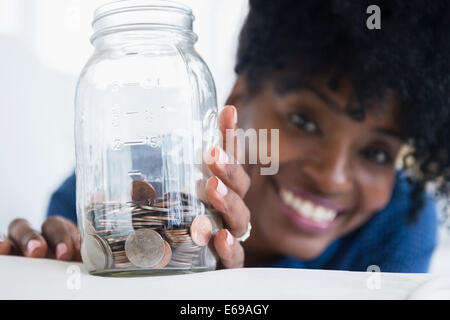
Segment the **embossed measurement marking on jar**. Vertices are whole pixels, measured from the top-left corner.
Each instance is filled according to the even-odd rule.
[[[128,172],[128,175],[142,175],[142,172],[138,170],[132,170]]]
[[[116,105],[114,105],[111,110],[112,115],[111,118],[112,118],[111,123],[113,128],[119,128],[120,124],[120,106]]]
[[[127,141],[129,142],[124,142],[123,145],[126,146],[131,146],[144,145],[146,144],[145,141]]]
[[[160,78],[152,79],[154,78],[147,78],[140,82],[141,87],[145,89],[148,89],[159,88],[161,84],[161,82]]]
[[[125,82],[121,84],[123,88],[124,87],[128,87],[133,86],[131,87],[138,86],[139,86],[139,83],[135,82]]]
[[[113,145],[113,151],[119,151],[121,149],[122,145],[122,143],[120,139],[115,139]]]
[[[146,144],[150,146],[152,148],[157,148],[161,146],[162,140],[160,136],[154,136],[152,137],[146,137]]]
[[[113,151],[117,151],[121,150],[122,146],[125,147],[138,146],[143,145],[147,145],[151,147],[152,148],[157,148],[161,146],[161,138],[159,137],[146,137],[145,140],[135,141],[128,141],[122,142],[121,139],[115,139],[113,145]]]
[[[128,172],[128,176],[133,179],[140,179],[142,180],[143,173],[141,171],[137,170],[132,170]]]
[[[144,120],[147,124],[151,124],[154,117],[153,116],[152,112],[148,109],[147,108],[144,112]]]

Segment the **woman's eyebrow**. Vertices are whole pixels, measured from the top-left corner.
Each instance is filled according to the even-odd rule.
[[[375,131],[377,133],[389,136],[404,141],[405,139],[405,137],[398,131],[394,129],[380,128],[374,128],[373,131]]]
[[[309,91],[319,98],[329,109],[337,113],[342,113],[341,109],[328,97],[324,94],[315,88],[307,85],[305,85],[304,88],[305,90]]]
[[[305,85],[303,89],[312,93],[326,105],[329,109],[337,114],[342,114],[342,109],[338,106],[327,96],[315,88],[307,85]],[[389,136],[402,141],[403,142],[406,140],[403,134],[401,134],[398,130],[386,128],[374,128],[373,131],[380,134],[384,135]]]

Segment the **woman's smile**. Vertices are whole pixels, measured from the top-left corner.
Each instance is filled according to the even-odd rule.
[[[329,231],[335,223],[341,213],[344,212],[344,208],[336,203],[327,199],[310,193],[297,187],[287,184],[277,183],[275,179],[270,179],[273,183],[274,188],[279,198],[279,211],[287,217],[292,223],[296,227],[301,231],[313,234],[318,234]]]
[[[279,199],[279,212],[285,215],[293,225],[303,232],[314,234],[319,234],[328,231],[334,224],[344,210],[342,206],[328,199],[315,195],[297,187],[288,184],[278,183],[274,177],[270,180]]]

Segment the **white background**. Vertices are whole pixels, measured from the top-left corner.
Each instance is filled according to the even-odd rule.
[[[92,52],[92,47],[89,41],[92,32],[91,22],[94,9],[101,4],[111,0],[0,0],[0,200],[0,233],[6,233],[8,224],[14,217],[27,217],[35,228],[39,228],[45,215],[50,195],[72,171],[74,167],[73,119],[73,101],[77,77]],[[179,0],[191,6],[196,17],[193,30],[200,36],[196,48],[209,66],[216,81],[219,106],[223,105],[234,81],[233,69],[239,31],[248,11],[247,0]],[[440,247],[435,256],[432,267],[434,271],[450,270],[450,245]]]

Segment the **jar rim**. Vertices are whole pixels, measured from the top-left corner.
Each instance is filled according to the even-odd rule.
[[[192,32],[192,25],[195,18],[190,7],[177,1],[171,0],[118,0],[104,4],[95,10],[92,25],[94,33],[92,39],[95,39],[99,35],[122,26],[143,26],[143,25],[160,27],[165,26],[172,30],[176,29],[190,33]]]
[[[120,0],[116,0],[102,5],[94,11],[94,15],[93,24],[98,20],[108,15],[127,11],[150,10],[148,9],[157,10],[177,11],[193,17],[191,8],[184,4],[174,0],[126,0],[128,1]]]

